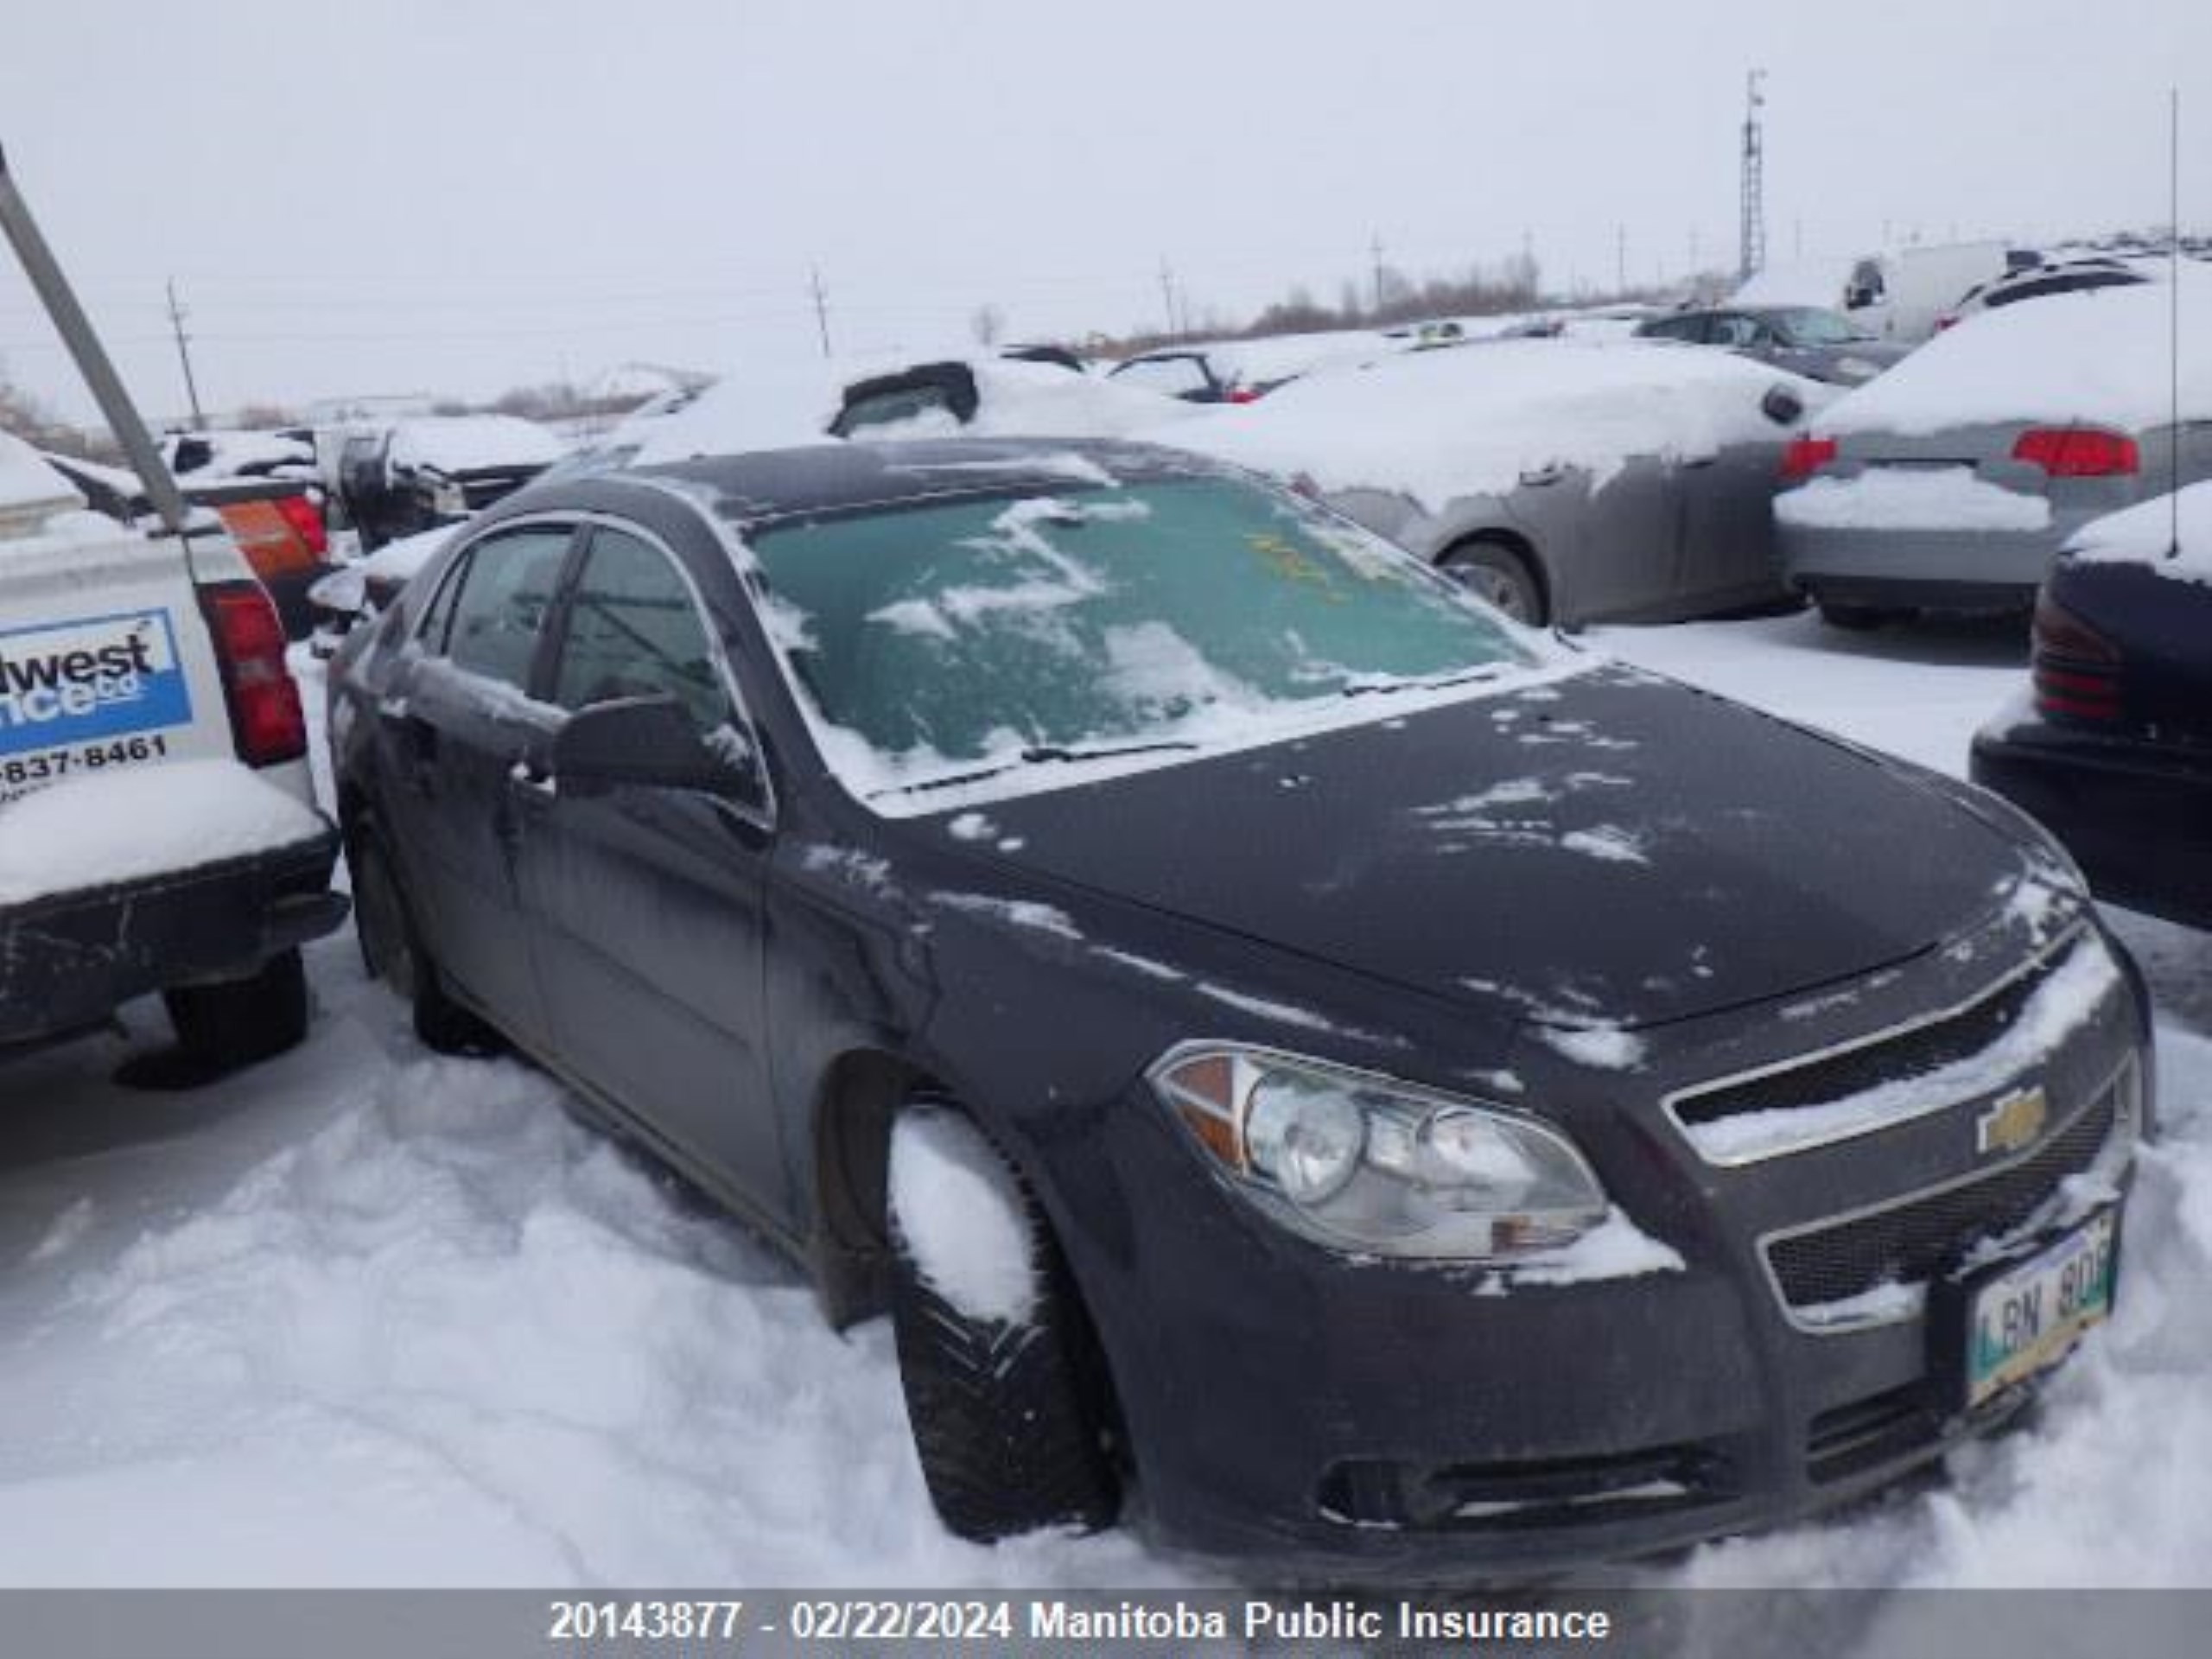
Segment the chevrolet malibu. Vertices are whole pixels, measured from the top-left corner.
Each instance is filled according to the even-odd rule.
[[[1546,640],[1341,518],[1218,463],[1142,445],[966,441],[823,448],[690,461],[531,487],[471,524],[339,661],[331,734],[365,952],[438,1047],[510,1043],[792,1255],[837,1324],[889,1313],[921,1471],[944,1523],[970,1538],[1138,1516],[1160,1541],[1269,1571],[1480,1575],[1638,1554],[1801,1516],[1860,1495],[2007,1419],[2112,1305],[2127,1171],[2150,1109],[2142,994],[2054,843],[1993,797]]]

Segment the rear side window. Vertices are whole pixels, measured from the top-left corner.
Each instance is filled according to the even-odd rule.
[[[444,650],[455,667],[525,690],[537,645],[550,612],[571,537],[567,526],[531,528],[493,537],[476,544],[460,578]]]
[[[1645,324],[1640,331],[1644,336],[1691,343],[1702,342],[1708,320],[1702,315],[1663,320]]]
[[[553,700],[569,711],[613,699],[665,694],[675,696],[702,734],[730,720],[730,702],[717,671],[713,647],[689,585],[668,556],[643,538],[618,531],[595,528],[582,574],[569,607]]]

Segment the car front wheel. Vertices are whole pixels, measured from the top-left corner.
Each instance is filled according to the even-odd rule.
[[[1495,607],[1520,622],[1540,626],[1547,620],[1545,603],[1540,588],[1524,560],[1512,549],[1494,542],[1474,542],[1451,549],[1439,561],[1439,569]]]
[[[946,1528],[961,1537],[983,1542],[1049,1527],[1099,1528],[1114,1521],[1118,1485],[1106,1451],[1103,1371],[1087,1320],[1041,1208],[1014,1168],[967,1116],[943,1102],[916,1101],[893,1122],[887,1187],[887,1220],[892,1254],[892,1319],[911,1427],[930,1497]]]

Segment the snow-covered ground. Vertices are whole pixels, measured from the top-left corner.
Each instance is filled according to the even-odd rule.
[[[1185,1581],[1190,1570],[1125,1537],[1035,1538],[988,1550],[952,1541],[933,1521],[909,1449],[887,1329],[830,1334],[795,1274],[744,1236],[564,1114],[558,1088],[517,1063],[441,1060],[422,1052],[342,937],[310,953],[321,1013],[307,1046],[216,1090],[133,1095],[107,1082],[119,1046],[92,1039],[0,1071],[0,1583],[1055,1584],[1126,1586]],[[1957,1457],[1949,1482],[1811,1527],[1713,1548],[1643,1576],[1694,1585],[2212,1582],[2212,939],[2123,917],[2161,998],[2164,1128],[2132,1201],[2120,1316],[2054,1387],[2032,1427]],[[1846,639],[1805,618],[1600,633],[1596,643],[1645,664],[1954,771],[1962,767],[1969,734],[2020,682],[2018,639],[1969,626]],[[160,1027],[151,1007],[129,1011],[138,1041]]]

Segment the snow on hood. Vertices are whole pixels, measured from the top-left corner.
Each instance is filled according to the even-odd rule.
[[[2212,481],[2190,486],[2178,493],[2180,553],[2173,557],[2176,497],[2165,494],[2091,522],[2077,532],[2065,550],[2082,563],[2141,564],[2172,578],[2212,584]]]
[[[979,359],[966,362],[976,380],[979,402],[975,416],[963,426],[946,411],[933,411],[909,421],[869,428],[854,435],[868,442],[945,437],[1049,437],[1091,439],[1124,437],[1190,415],[1192,406],[1154,390],[1071,372],[1061,366],[1017,360]]]
[[[1838,401],[1820,420],[1824,435],[1876,431],[1916,436],[1966,425],[2037,420],[2104,424],[2133,430],[2164,423],[2170,405],[2171,287],[2150,283],[2056,295],[1975,315],[1934,339],[1880,378]],[[2185,419],[2212,416],[2212,334],[2185,323],[2181,338],[2181,403]],[[2184,316],[2212,315],[2212,270],[2186,266],[2180,275]]]
[[[741,365],[725,374],[708,389],[673,409],[650,405],[610,432],[601,445],[613,454],[631,449],[630,464],[648,465],[822,443],[837,409],[842,387],[868,372],[887,372],[881,366],[865,372],[851,361],[817,360],[805,363]]]
[[[416,419],[402,423],[395,429],[389,454],[394,466],[426,467],[449,473],[493,467],[550,465],[565,453],[559,438],[543,427],[512,416],[486,415]]]
[[[367,556],[330,573],[314,584],[308,596],[316,604],[340,612],[359,612],[367,601],[367,584],[373,580],[404,586],[431,560],[457,530],[456,524],[446,524],[385,543]]]
[[[1763,413],[1760,401],[1776,384],[1786,384],[1811,410],[1834,395],[1828,388],[1727,353],[1688,352],[1662,344],[1541,340],[1498,341],[1394,357],[1362,368],[1315,373],[1225,417],[1179,423],[1145,435],[1287,478],[1304,474],[1327,494],[1362,487],[1408,494],[1433,513],[1459,497],[1511,492],[1525,471],[1569,464],[1606,474],[1633,455],[1711,455],[1726,445],[1782,440],[1786,430]]]
[[[0,905],[10,905],[256,854],[310,839],[321,832],[324,822],[314,810],[232,760],[182,761],[75,777],[0,807]]]
[[[0,432],[0,534],[29,530],[56,512],[83,509],[86,499],[29,445],[10,435]]]
[[[1370,330],[1334,330],[1208,342],[1192,346],[1243,385],[1261,385],[1334,367],[1358,365],[1401,352],[1413,342]]]

